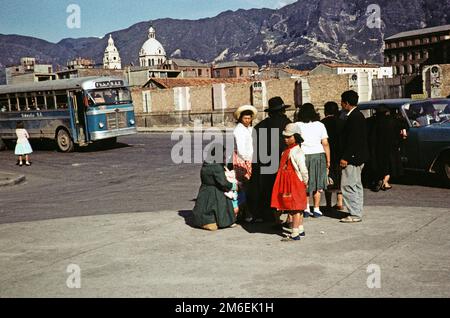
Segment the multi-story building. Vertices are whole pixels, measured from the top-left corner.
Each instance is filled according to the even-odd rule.
[[[212,66],[213,71],[212,78],[235,78],[250,77],[254,76],[258,73],[259,67],[255,62],[237,61],[230,62],[226,62],[215,64]]]
[[[392,78],[393,74],[393,68],[388,66],[384,67],[382,65],[370,64],[356,64],[334,63],[322,63],[308,73],[312,75],[325,74],[336,74],[338,75],[347,74],[368,73],[371,78]]]
[[[28,83],[33,82],[37,82],[56,79],[56,75],[53,71],[53,66],[50,64],[37,64],[35,58],[29,57],[24,57],[20,59],[20,65],[13,66],[5,68],[6,76],[6,81],[8,85],[13,84]]]
[[[416,30],[409,31],[396,34],[385,39],[384,61],[384,65],[394,67],[394,75],[417,75],[421,74],[424,65],[443,64],[450,63],[450,24],[441,26]]]
[[[173,69],[182,71],[179,77],[186,78],[211,78],[211,64],[206,64],[200,63],[193,60],[187,59],[181,59],[173,58],[172,61]]]

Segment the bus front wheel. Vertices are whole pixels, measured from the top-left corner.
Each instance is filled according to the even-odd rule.
[[[58,149],[62,152],[72,152],[74,149],[74,144],[72,138],[71,138],[69,133],[64,129],[60,129],[57,134],[57,143]]]

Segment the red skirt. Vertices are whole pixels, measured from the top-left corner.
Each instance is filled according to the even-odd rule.
[[[289,156],[282,156],[282,157],[276,179],[274,184],[271,201],[271,207],[275,208],[278,210],[301,211],[305,210],[307,206],[306,186],[299,178],[296,173]],[[283,157],[288,157],[283,163]]]

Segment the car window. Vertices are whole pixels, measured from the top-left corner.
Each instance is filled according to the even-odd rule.
[[[404,105],[404,110],[410,122],[412,127],[420,127],[427,126],[433,124],[447,122],[450,118],[450,99],[443,99],[441,100],[426,100],[409,104]]]

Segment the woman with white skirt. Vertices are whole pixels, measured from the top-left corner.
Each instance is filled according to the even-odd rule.
[[[22,166],[23,164],[23,156],[25,156],[25,163],[26,167],[31,165],[30,159],[30,155],[33,151],[30,144],[28,140],[29,139],[29,135],[27,131],[24,127],[24,123],[19,121],[16,125],[16,132],[17,140],[15,149],[15,153],[18,157],[17,165]]]

